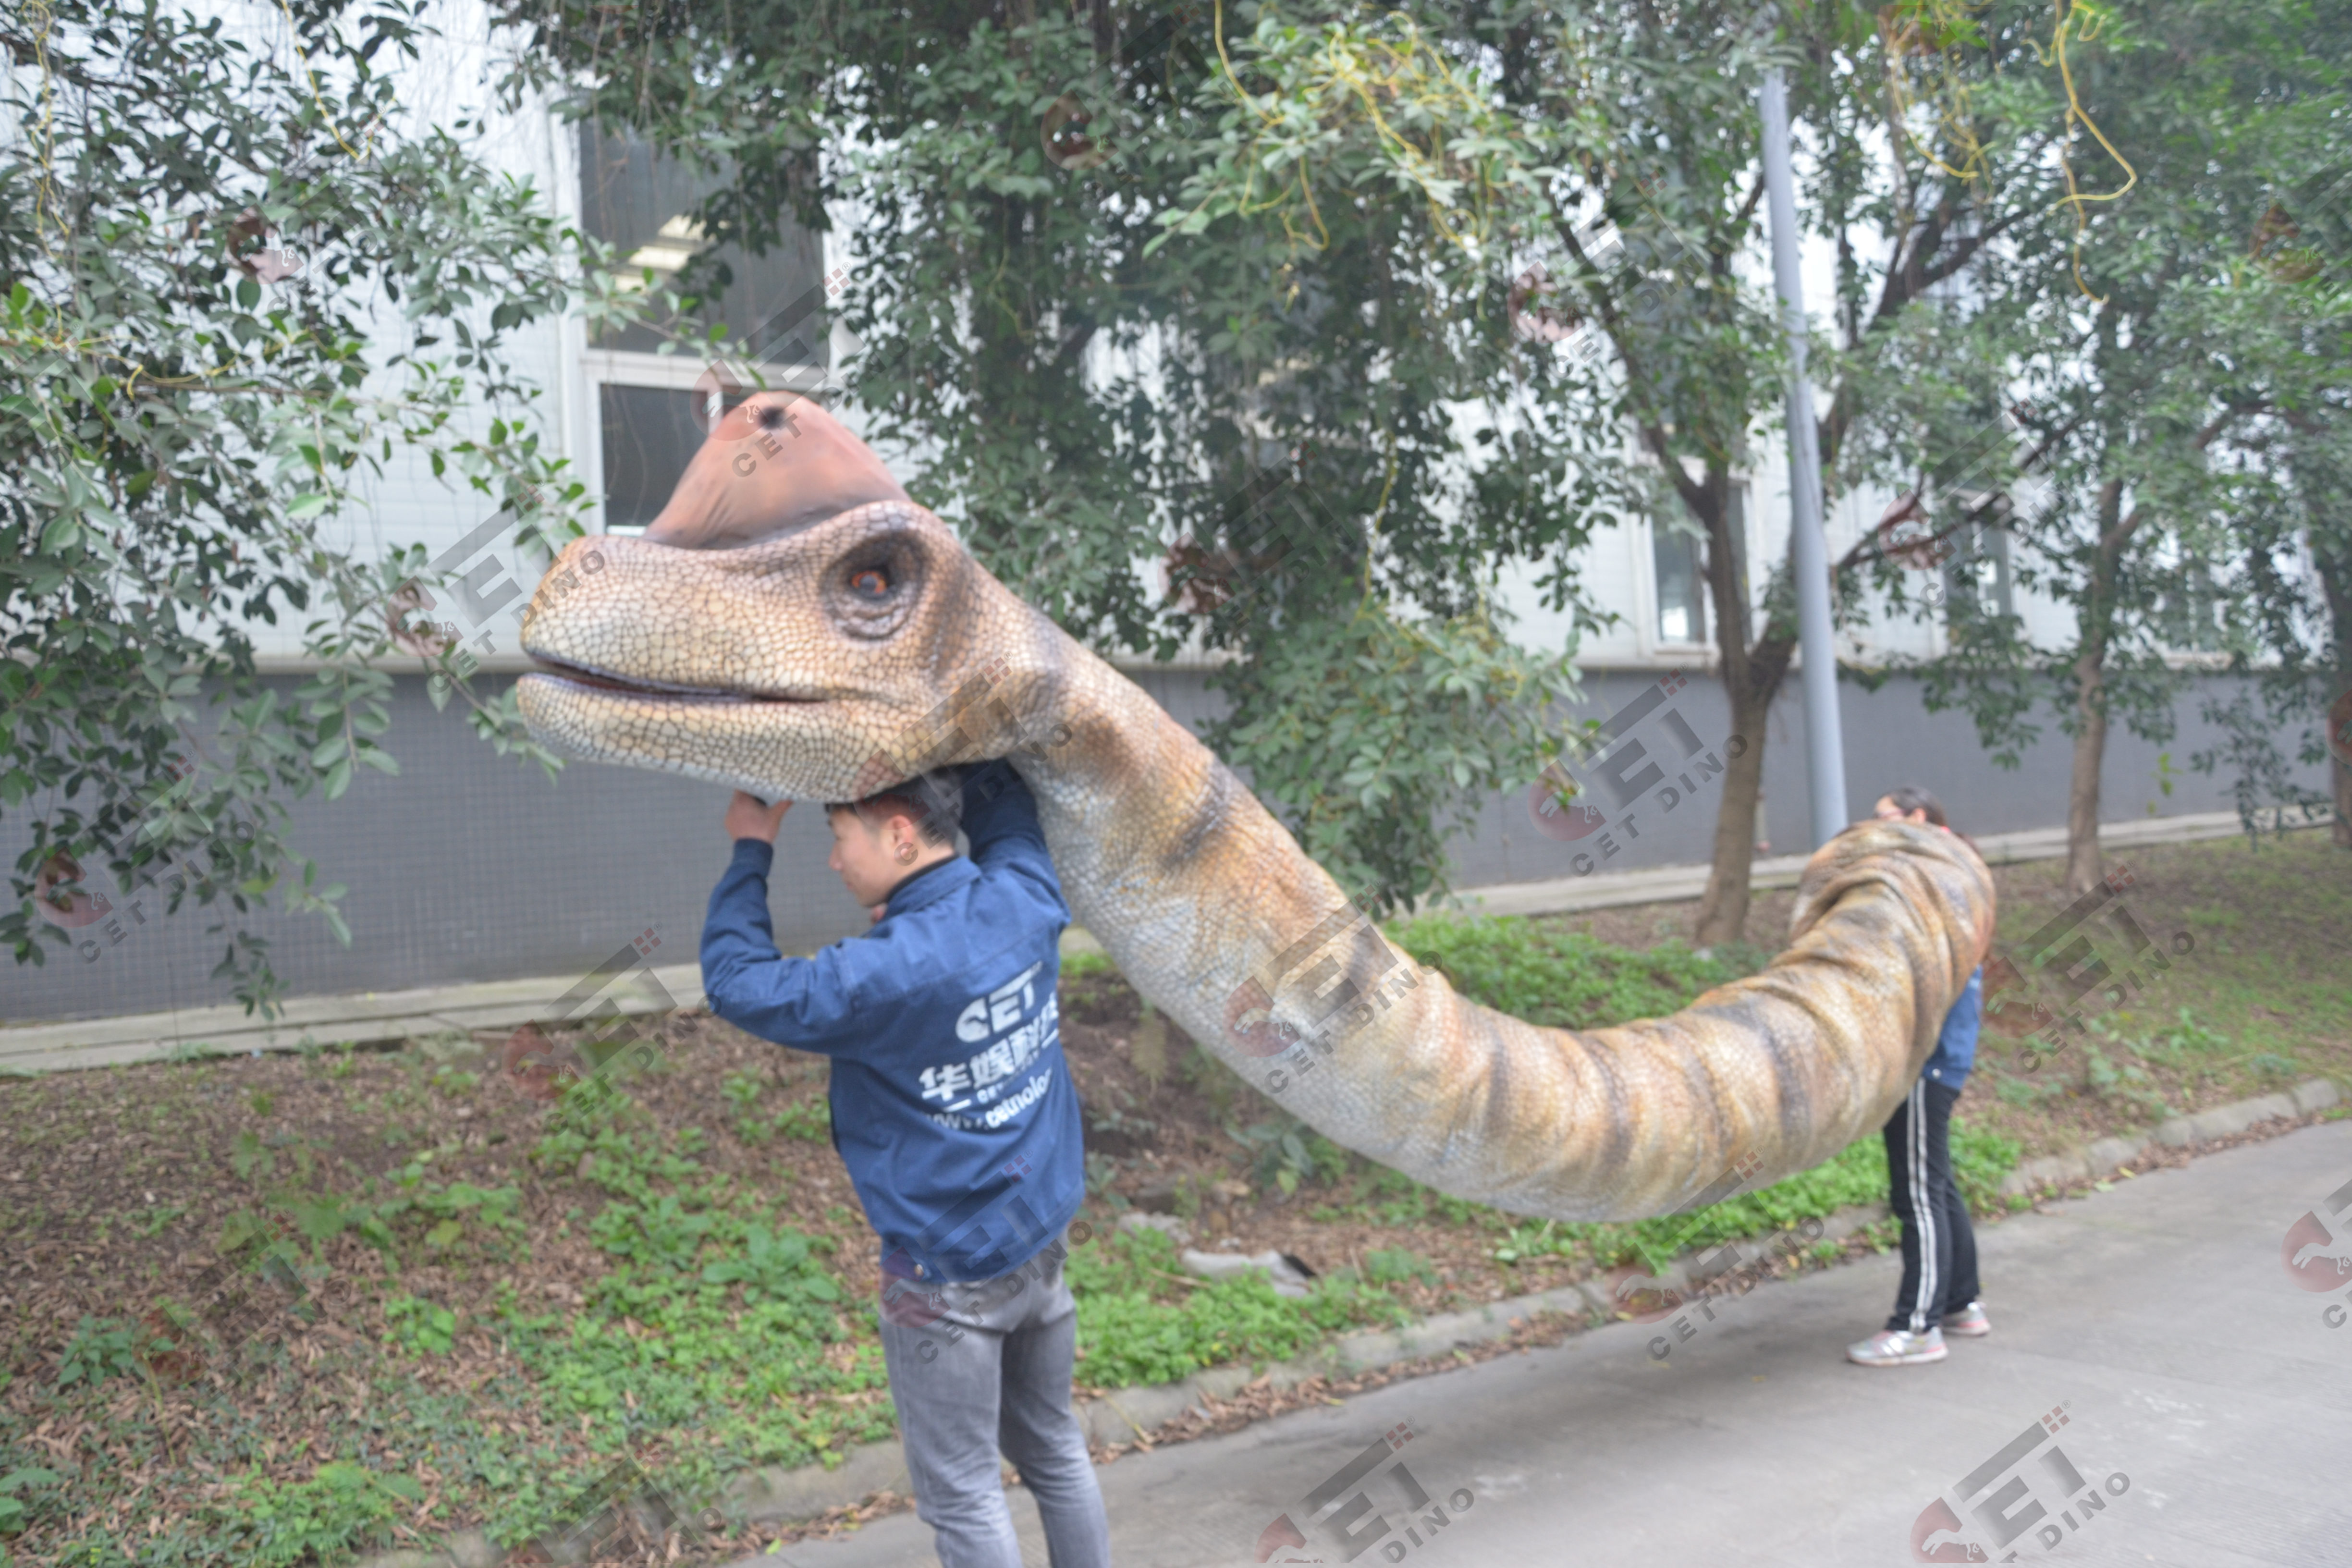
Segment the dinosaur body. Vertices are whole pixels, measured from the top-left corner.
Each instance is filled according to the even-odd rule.
[[[666,511],[642,539],[597,538],[606,569],[526,620],[525,647],[548,671],[523,679],[520,706],[535,735],[582,758],[684,773],[774,797],[850,799],[928,768],[1009,754],[1035,794],[1068,903],[1138,990],[1249,1081],[1336,1142],[1449,1194],[1563,1220],[1637,1217],[1811,1167],[1883,1123],[1931,1053],[1942,1018],[1986,951],[1993,911],[1990,873],[1958,837],[1898,823],[1861,824],[1824,847],[1806,868],[1788,949],[1760,974],[1712,990],[1675,1015],[1584,1033],[1537,1026],[1472,1003],[1389,945],[1230,770],[1144,692],[989,576],[939,520],[908,500],[874,458],[814,405],[762,394],[719,422]]]

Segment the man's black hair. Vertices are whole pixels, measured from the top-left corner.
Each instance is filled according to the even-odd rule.
[[[852,811],[870,826],[878,827],[892,816],[904,816],[914,821],[922,841],[932,846],[953,845],[959,831],[962,804],[961,784],[950,773],[935,770],[885,788],[856,802],[827,802],[827,812]]]
[[[1924,810],[1930,824],[1940,826],[1948,826],[1945,809],[1938,798],[1931,792],[1920,786],[1906,784],[1887,791],[1886,798],[1906,816],[1914,810]]]

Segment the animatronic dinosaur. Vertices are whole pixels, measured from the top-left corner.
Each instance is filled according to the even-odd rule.
[[[644,535],[575,541],[550,570],[552,584],[593,550],[604,563],[558,598],[543,588],[525,623],[524,647],[547,670],[522,679],[520,705],[534,734],[577,757],[687,774],[773,797],[845,800],[932,768],[1007,755],[1032,787],[1071,909],[1137,988],[1213,1053],[1331,1139],[1445,1192],[1528,1214],[1568,1219],[1641,1217],[1812,1166],[1882,1123],[1921,1070],[1946,1012],[1987,950],[1994,911],[1990,873],[1962,840],[1929,827],[1867,822],[1825,845],[1805,869],[1788,950],[1760,973],[1712,990],[1673,1016],[1584,1032],[1535,1026],[1461,998],[1443,976],[1399,955],[1230,771],[1148,695],[994,580],[934,514],[913,503],[874,454],[812,401],[762,392],[716,422],[667,507]]]

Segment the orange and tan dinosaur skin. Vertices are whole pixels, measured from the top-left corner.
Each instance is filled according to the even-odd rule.
[[[551,671],[523,679],[521,708],[535,735],[581,758],[678,773],[774,798],[848,799],[926,768],[1008,755],[1034,790],[1069,905],[1138,990],[1249,1081],[1336,1142],[1454,1195],[1556,1219],[1631,1218],[1673,1211],[1706,1190],[1762,1184],[1818,1163],[1884,1121],[1920,1071],[1946,1012],[1985,952],[1994,916],[1990,875],[1962,840],[1934,829],[1867,822],[1824,846],[1805,869],[1787,950],[1759,974],[1714,989],[1672,1016],[1580,1033],[1533,1026],[1475,1004],[1389,946],[1232,772],[1144,692],[996,582],[934,515],[909,501],[873,455],[812,403],[763,393],[716,426],[667,509],[646,535],[575,541],[550,580],[601,553],[604,565],[559,599],[541,592],[524,644]]]

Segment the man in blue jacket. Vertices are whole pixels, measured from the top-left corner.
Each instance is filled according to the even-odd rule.
[[[705,992],[712,1012],[763,1039],[830,1056],[833,1137],[883,1249],[882,1343],[914,1490],[945,1568],[1020,1568],[1020,1552],[999,1475],[1000,1449],[1037,1500],[1054,1568],[1099,1568],[1109,1562],[1106,1516],[1084,1435],[1071,1408],[1076,1309],[1063,1273],[1061,1236],[1085,1197],[1080,1104],[1061,1050],[1057,1023],[1058,937],[1069,921],[1030,792],[1001,761],[954,775],[935,773],[859,802],[828,805],[835,868],[853,897],[877,915],[872,930],[804,959],[781,957],[773,942],[766,889],[774,835],[788,806],[736,793],[725,816],[734,856],[711,897],[700,950]],[[969,859],[955,852],[958,817],[971,847]]]

